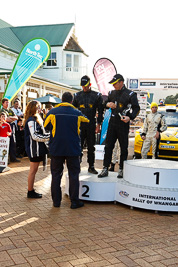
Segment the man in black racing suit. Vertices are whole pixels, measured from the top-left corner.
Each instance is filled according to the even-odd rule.
[[[129,124],[130,120],[133,120],[138,115],[140,108],[138,103],[137,94],[134,92],[126,88],[124,84],[124,79],[122,75],[116,74],[113,78],[109,83],[113,85],[115,90],[109,92],[108,97],[105,103],[106,108],[111,108],[112,111],[111,116],[109,123],[106,139],[105,150],[104,160],[103,164],[104,166],[102,172],[97,177],[102,178],[108,176],[108,168],[111,162],[113,149],[116,141],[118,139],[120,146],[121,155],[120,156],[120,163],[119,170],[117,178],[123,178],[123,164],[124,160],[127,160],[128,152],[128,144]]]
[[[81,111],[90,121],[87,125],[85,123],[81,123],[81,146],[83,151],[83,149],[85,140],[86,140],[87,146],[87,158],[89,165],[88,172],[95,174],[99,174],[98,173],[95,169],[94,165],[95,159],[95,132],[98,133],[100,132],[100,128],[103,118],[103,102],[102,95],[98,92],[92,91],[91,89],[90,78],[86,75],[81,78],[81,85],[83,90],[79,92],[74,94],[74,96],[73,105]],[[97,118],[97,126],[96,123],[96,114],[98,111]],[[83,153],[81,156],[81,160],[83,158],[82,157]]]

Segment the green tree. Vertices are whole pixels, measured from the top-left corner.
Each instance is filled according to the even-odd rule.
[[[165,102],[165,104],[176,104],[176,102],[177,104],[176,99],[178,99],[178,94],[174,95],[176,96],[171,95],[166,97]]]

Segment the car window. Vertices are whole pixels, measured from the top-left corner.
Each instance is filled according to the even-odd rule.
[[[164,113],[167,126],[172,127],[178,127],[178,113],[173,113],[167,112],[169,113]]]

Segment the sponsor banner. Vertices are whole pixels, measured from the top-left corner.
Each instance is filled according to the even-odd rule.
[[[136,130],[137,130],[143,126],[143,122],[145,117],[146,117],[147,100],[147,92],[138,91],[136,90],[138,101],[140,108],[139,114],[137,116],[130,124],[129,137],[131,137],[135,136],[135,134]]]
[[[131,89],[138,89],[139,87],[138,88],[139,83],[139,79],[128,79],[128,88]]]
[[[95,64],[93,68],[93,72],[95,79],[96,82],[98,86],[98,88],[102,95],[103,95],[107,96],[109,91],[113,90],[114,89],[113,85],[109,84],[109,82],[117,72],[115,65],[114,66],[113,62],[106,58],[100,58]],[[104,122],[103,120],[101,135],[100,144],[101,146],[104,142],[106,137],[108,127],[108,123],[110,118],[111,112],[111,110],[105,112]]]
[[[7,167],[8,161],[9,146],[9,142],[10,138],[8,137],[0,137],[0,167]]]
[[[100,58],[95,64],[93,69],[93,73],[97,84],[98,86],[98,88],[102,95],[108,95],[108,92],[114,89],[113,87],[109,82],[113,77],[116,73],[117,72],[116,69],[115,65],[109,59],[105,58]]]
[[[148,88],[153,89],[178,89],[178,80],[158,80],[160,79],[153,80],[155,79],[151,80],[146,80],[140,79],[140,89],[150,89]]]
[[[147,92],[137,91],[136,90],[139,106],[140,104],[140,111],[133,124],[137,124],[134,126],[138,126],[138,125],[142,126],[143,121],[142,121],[145,117],[146,116],[147,100]],[[138,119],[141,122],[139,123],[138,124]]]
[[[13,69],[6,88],[3,98],[8,98],[10,102],[29,79],[43,63],[45,61],[49,58],[50,54],[50,46],[46,40],[40,38],[36,38],[31,40],[24,46],[19,55],[17,59]]]
[[[140,82],[140,87],[144,86],[143,87],[145,86],[148,87],[156,86],[156,82]]]
[[[130,184],[126,184],[119,182],[118,182],[116,186],[116,193],[115,200],[120,203],[128,205],[132,207],[136,207],[144,209],[159,211],[172,211],[177,212],[178,210],[178,189],[172,190],[165,189],[165,190],[154,189],[150,187],[144,188]]]
[[[151,79],[133,78],[129,78],[128,77],[127,82],[128,89],[137,89],[141,90],[152,89],[178,89],[178,79]]]

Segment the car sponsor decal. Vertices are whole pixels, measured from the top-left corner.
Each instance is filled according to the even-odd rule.
[[[121,197],[126,198],[130,195],[125,191],[120,191],[119,194]]]

